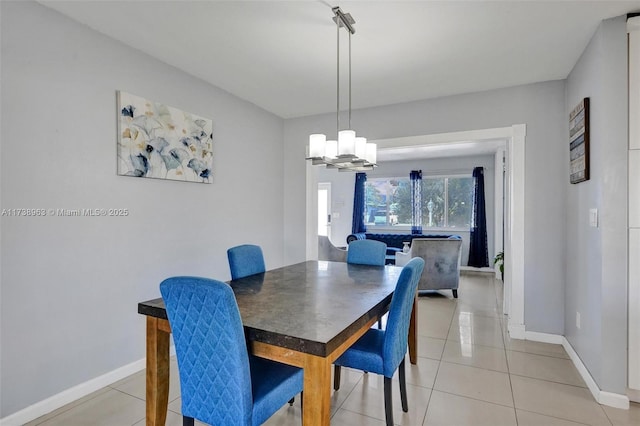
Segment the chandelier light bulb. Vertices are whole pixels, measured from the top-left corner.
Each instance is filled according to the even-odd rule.
[[[311,134],[309,137],[309,157],[316,158],[322,157],[325,155],[326,145],[326,136],[323,134]]]
[[[355,142],[356,132],[353,130],[343,130],[338,132],[338,155],[355,155]]]

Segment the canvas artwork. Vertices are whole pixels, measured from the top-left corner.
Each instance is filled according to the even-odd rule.
[[[589,180],[589,98],[584,98],[570,113],[569,129],[570,131],[570,183],[574,184]]]
[[[212,120],[128,93],[119,91],[117,104],[118,112],[118,175],[176,180],[191,182],[212,183],[213,147]]]

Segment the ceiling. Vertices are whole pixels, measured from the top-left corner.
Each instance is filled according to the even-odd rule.
[[[473,92],[536,82],[566,78],[597,28],[601,20],[640,10],[640,1],[551,1],[510,1],[494,2],[472,1],[354,1],[309,0],[289,1],[51,1],[43,0],[39,2],[95,29],[284,118],[336,112],[336,30],[329,4],[338,5],[355,19],[356,34],[352,36],[352,91],[353,109]],[[342,108],[347,108],[346,55],[342,60]],[[346,51],[347,33],[342,29],[342,52]]]
[[[462,140],[453,142],[433,143],[426,143],[415,145],[407,145],[402,142],[408,139],[419,139],[420,137],[406,137],[394,139],[378,140],[374,141],[378,144],[377,162],[400,161],[428,158],[432,159],[437,158],[472,156],[493,155],[498,149],[506,149],[506,140],[495,139],[491,139],[479,141],[469,140]]]

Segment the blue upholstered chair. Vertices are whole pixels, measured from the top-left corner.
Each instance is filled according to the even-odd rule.
[[[220,281],[195,277],[175,277],[164,280],[160,285],[176,348],[181,389],[183,425],[194,425],[194,419],[213,425],[239,425],[246,426],[262,424],[289,400],[303,390],[303,371],[298,368],[249,355],[247,349],[240,313],[231,287]]]
[[[405,354],[407,350],[410,317],[413,307],[413,302],[424,265],[424,260],[420,258],[413,258],[403,269],[397,283],[391,302],[386,330],[370,329],[335,361],[334,389],[338,391],[340,383],[340,366],[348,367],[379,374],[384,376],[384,392],[386,424],[389,426],[393,425],[393,418],[391,388],[392,378],[396,370],[399,370],[399,377],[402,407],[404,412],[408,412],[405,375]]]
[[[243,278],[247,276],[253,275],[265,272],[266,268],[262,251],[260,247],[256,245],[245,244],[243,245],[236,246],[227,250],[228,261],[229,263],[232,280]],[[294,402],[294,397],[289,402],[292,406]]]
[[[386,262],[386,251],[387,247],[385,243],[379,241],[362,239],[364,240],[355,240],[349,243],[347,253],[347,263],[377,266],[384,266]],[[382,329],[382,318],[379,318],[378,323],[378,328]]]
[[[387,247],[385,243],[374,240],[356,240],[349,243],[347,254],[347,263],[369,265],[377,265],[384,266],[385,264],[386,249]]]
[[[260,247],[256,245],[243,244],[229,249],[228,248],[227,253],[232,279],[233,280],[256,274],[265,272],[265,264],[262,251]]]

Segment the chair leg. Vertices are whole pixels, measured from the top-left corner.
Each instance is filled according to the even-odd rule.
[[[335,365],[334,368],[334,389],[335,391],[339,390],[340,386],[341,374],[341,366]]]
[[[392,395],[392,379],[390,378],[384,377],[384,394],[385,410],[386,426],[393,426],[393,418]]]
[[[290,406],[294,406],[293,405],[295,401],[295,397],[293,398],[291,398],[288,402]]]
[[[192,417],[183,416],[183,426],[194,426],[194,418]]]
[[[458,293],[457,289],[452,289],[453,296],[454,298],[458,298]]]
[[[382,319],[383,318],[379,317],[378,322],[378,329],[381,330],[382,330]]]
[[[399,366],[399,380],[401,400],[402,405],[402,409],[404,412],[408,412],[407,393],[406,384],[405,365],[405,361],[404,357]]]

